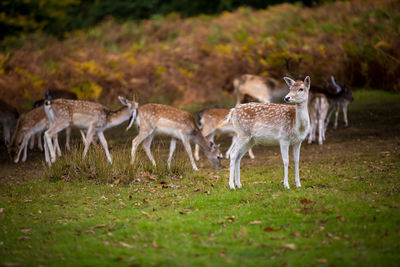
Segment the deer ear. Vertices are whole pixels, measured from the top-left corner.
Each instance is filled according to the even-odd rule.
[[[304,83],[307,89],[311,88],[310,87],[310,82],[311,84],[310,79],[310,77],[308,76],[306,76],[305,80],[304,78]]]
[[[296,82],[294,80],[288,77],[285,77],[283,78],[288,86],[290,87]]]
[[[118,96],[118,98],[122,104],[126,106],[130,106],[130,102],[125,98],[120,96]]]

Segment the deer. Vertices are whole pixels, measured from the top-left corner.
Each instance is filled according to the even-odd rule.
[[[99,103],[81,100],[59,99],[45,101],[44,108],[46,115],[50,122],[50,128],[44,133],[45,149],[45,158],[46,162],[49,166],[56,161],[54,148],[51,139],[59,132],[69,127],[73,126],[87,130],[86,136],[84,139],[84,146],[83,157],[84,159],[95,134],[96,134],[106,153],[107,160],[112,164],[112,159],[108,149],[108,145],[104,135],[104,131],[112,127],[119,125],[129,119],[128,128],[132,125],[137,112],[138,104],[134,99],[130,101],[123,97],[117,96],[123,107],[115,111],[112,111]]]
[[[263,77],[249,74],[245,74],[240,77],[233,80],[234,92],[236,99],[236,105],[239,105],[243,100],[246,95],[248,95],[254,98],[263,103],[278,102],[288,93],[287,89],[283,84],[272,78],[268,77]]]
[[[12,106],[6,102],[0,99],[0,124],[2,125],[3,133],[4,143],[7,147],[10,144],[11,138],[16,127],[17,121],[19,117],[19,114],[16,108]]]
[[[33,108],[37,108],[38,107],[43,106],[45,100],[48,99],[57,99],[61,98],[68,99],[78,99],[77,95],[71,91],[63,90],[51,89],[49,89],[45,91],[45,99],[41,99],[37,101],[33,104]],[[40,151],[43,151],[42,140],[42,136],[43,132],[40,132],[33,136],[30,141],[29,147],[31,150],[34,148],[35,142],[35,138],[37,141],[38,147]],[[67,128],[66,131],[66,141],[65,146],[68,151],[70,151],[70,142],[71,128]]]
[[[8,147],[8,152],[11,158],[14,163],[18,163],[20,159],[22,151],[24,151],[21,161],[25,162],[27,158],[27,149],[29,140],[36,135],[42,133],[49,127],[50,123],[45,114],[43,107],[37,107],[27,113],[20,116],[17,123],[16,129],[14,133],[10,143]],[[54,136],[53,141],[55,145],[58,155],[61,156],[61,151],[58,142],[57,136]]]
[[[139,128],[139,134],[132,140],[131,159],[131,165],[133,165],[135,160],[135,155],[139,145],[143,142],[143,147],[146,154],[155,167],[156,163],[151,153],[150,146],[155,135],[162,135],[171,136],[170,148],[168,160],[168,167],[170,169],[172,157],[176,147],[176,142],[178,138],[181,141],[189,157],[193,170],[199,171],[193,158],[190,142],[193,142],[199,145],[203,152],[215,169],[219,169],[222,167],[220,161],[220,152],[217,146],[213,142],[206,139],[197,125],[195,119],[189,112],[170,106],[159,104],[146,104],[138,108],[135,126]]]
[[[231,150],[236,139],[236,134],[234,129],[231,124],[225,126],[221,128],[217,128],[223,121],[228,114],[231,109],[217,108],[210,108],[200,111],[198,114],[200,126],[203,135],[210,141],[214,142],[214,138],[217,133],[229,134],[233,134],[232,143],[225,155],[226,158],[229,158],[229,154]],[[195,144],[195,158],[198,162],[199,158],[199,145]],[[249,151],[249,155],[251,159],[254,159],[255,157],[251,149]]]
[[[310,121],[310,132],[308,142],[310,144],[315,141],[316,137],[316,131],[318,127],[318,141],[319,145],[322,145],[325,138],[325,134],[326,130],[325,125],[325,120],[326,120],[329,108],[329,101],[326,95],[321,93],[313,93],[309,92],[309,100],[308,105]]]
[[[348,127],[348,118],[347,113],[349,104],[354,101],[353,95],[352,94],[352,90],[344,83],[336,83],[334,76],[331,76],[331,81],[334,87],[337,88],[338,93],[333,95],[328,95],[329,103],[331,107],[328,113],[327,117],[325,121],[325,128],[327,128],[329,124],[332,113],[335,111],[334,129],[337,129],[338,124],[339,110],[342,109],[344,122],[345,127]]]
[[[284,100],[289,103],[293,103],[293,105],[266,103],[249,103],[239,105],[232,109],[220,127],[231,122],[237,134],[236,142],[230,153],[230,170],[229,185],[231,189],[240,188],[242,187],[240,180],[240,161],[244,154],[255,144],[279,144],[284,167],[284,179],[283,184],[285,188],[290,188],[288,182],[289,146],[293,146],[293,153],[295,165],[295,182],[297,187],[301,186],[299,174],[299,166],[300,150],[301,144],[308,134],[310,125],[308,109],[308,97],[310,86],[310,77],[308,76],[302,81],[295,81],[288,77],[283,77],[289,88],[289,93],[285,96]]]

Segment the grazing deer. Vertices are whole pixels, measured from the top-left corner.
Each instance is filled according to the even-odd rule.
[[[330,106],[331,106],[330,110],[329,110],[327,118],[325,122],[325,128],[327,128],[328,124],[329,124],[331,115],[332,115],[333,111],[335,111],[335,115],[334,128],[337,129],[339,113],[340,108],[342,109],[344,121],[345,126],[348,127],[348,119],[347,115],[348,105],[352,102],[354,101],[353,94],[352,96],[352,91],[346,84],[342,83],[336,83],[335,78],[331,75],[331,80],[334,87],[337,88],[338,92],[337,94],[328,96]]]
[[[151,153],[150,149],[153,138],[156,135],[166,135],[172,137],[170,147],[168,162],[168,166],[169,168],[176,145],[176,141],[177,139],[181,140],[188,155],[193,169],[197,171],[198,169],[193,158],[190,142],[198,144],[212,165],[217,169],[221,169],[220,154],[218,147],[204,137],[199,129],[193,116],[188,112],[170,106],[159,104],[146,104],[138,108],[136,122],[136,126],[140,128],[139,133],[132,141],[131,160],[131,164],[133,164],[138,146],[144,141],[143,147],[148,157],[154,166],[157,166]]]
[[[22,149],[24,152],[22,158],[22,162],[25,162],[27,157],[27,149],[29,140],[37,134],[40,134],[48,128],[50,124],[45,114],[43,107],[38,107],[21,116],[18,121],[16,129],[11,141],[10,145],[8,147],[8,152],[14,163],[18,163],[21,155]],[[55,144],[58,154],[61,155],[61,151],[58,142],[57,136],[54,136],[53,140]]]
[[[11,138],[16,126],[18,118],[19,118],[19,114],[16,108],[10,105],[4,101],[0,99],[0,124],[2,125],[4,141],[5,145],[7,146],[10,144]]]
[[[242,102],[245,95],[248,95],[256,99],[261,102],[267,103],[280,101],[288,92],[287,88],[283,84],[272,78],[267,77],[263,77],[249,74],[245,74],[240,77],[233,80],[234,90],[236,97],[236,105],[238,105]]]
[[[232,143],[227,152],[226,153],[226,158],[229,158],[229,154],[231,150],[236,139],[236,133],[234,129],[232,124],[227,125],[221,128],[217,127],[223,122],[225,118],[228,114],[230,110],[221,108],[210,108],[200,111],[198,114],[200,125],[201,130],[202,128],[202,134],[210,141],[214,142],[214,138],[217,133],[229,134],[233,134]],[[195,158],[198,162],[199,158],[199,145],[196,144],[195,149]],[[249,153],[250,158],[254,159],[254,154],[250,148]]]
[[[47,116],[50,122],[50,128],[44,133],[45,148],[48,147],[48,152],[50,152],[50,158],[46,154],[46,161],[48,165],[55,162],[55,152],[51,141],[52,137],[65,128],[73,126],[87,130],[86,138],[84,138],[85,148],[84,146],[83,157],[85,157],[95,134],[97,135],[105,151],[108,160],[111,164],[113,162],[108,149],[108,145],[103,133],[105,130],[118,125],[129,119],[129,128],[132,124],[139,104],[133,100],[131,101],[119,96],[118,98],[124,107],[116,111],[112,111],[101,104],[87,101],[63,99],[50,100],[46,100],[44,107]]]
[[[78,99],[76,94],[72,92],[64,90],[61,90],[49,89],[45,91],[45,99],[43,99],[41,99],[35,102],[33,106],[35,108],[41,106],[43,106],[45,100],[46,99],[57,99],[61,98],[66,99]],[[35,139],[37,139],[37,142],[39,150],[43,151],[42,140],[42,132],[39,132],[41,133],[37,133],[33,138],[32,136],[29,147],[32,150],[34,147],[35,143]],[[70,142],[71,128],[67,128],[66,131],[66,148],[69,152],[70,148]]]
[[[318,129],[318,142],[321,146],[325,138],[325,131],[326,133],[325,124],[325,119],[326,119],[329,107],[329,103],[328,99],[324,94],[320,93],[313,93],[309,92],[309,100],[308,105],[310,120],[310,131],[308,141],[309,145],[310,144],[315,141],[317,127]]]
[[[289,188],[288,178],[289,150],[289,146],[293,145],[293,150],[295,166],[295,178],[296,186],[300,188],[299,167],[300,148],[302,142],[306,137],[309,132],[308,95],[310,86],[310,79],[308,75],[304,81],[295,81],[287,77],[283,77],[289,87],[289,92],[284,98],[286,102],[293,103],[296,105],[273,104],[267,103],[254,103],[242,104],[232,109],[222,125],[231,122],[237,134],[237,138],[233,148],[230,154],[230,174],[229,185],[231,189],[235,189],[235,185],[239,188],[241,187],[240,178],[240,161],[244,154],[255,144],[279,144],[284,166],[284,187]]]

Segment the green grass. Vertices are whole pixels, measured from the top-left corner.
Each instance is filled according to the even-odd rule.
[[[0,186],[0,262],[6,265],[12,263],[37,266],[71,265],[98,266],[122,265],[165,266],[262,266],[286,265],[295,266],[325,265],[336,266],[396,266],[400,259],[400,222],[399,197],[400,142],[398,134],[400,102],[400,95],[371,91],[355,92],[355,101],[349,108],[350,127],[328,132],[327,141],[323,146],[303,144],[301,154],[302,188],[294,188],[294,171],[290,169],[290,190],[285,190],[282,184],[283,170],[278,147],[255,147],[256,160],[252,161],[246,157],[242,162],[242,190],[231,191],[228,186],[228,168],[218,171],[210,169],[210,164],[202,159],[199,172],[191,171],[185,153],[180,149],[174,161],[173,172],[166,170],[168,141],[156,144],[153,152],[160,168],[152,168],[141,151],[134,169],[129,166],[129,138],[115,141],[116,132],[110,132],[111,153],[114,159],[114,166],[107,165],[102,148],[91,148],[87,158],[80,159],[81,148],[75,147],[72,154],[64,156],[52,169],[44,171],[42,175],[28,181],[10,182],[3,180]],[[224,139],[223,144],[226,149],[229,139]],[[90,167],[95,174],[88,176]],[[120,177],[120,183],[114,183]]]

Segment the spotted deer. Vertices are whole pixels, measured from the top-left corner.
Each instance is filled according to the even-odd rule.
[[[19,118],[19,114],[16,108],[12,106],[6,102],[0,99],[0,123],[2,126],[3,136],[5,145],[7,146],[10,144],[11,138],[15,130],[18,118]]]
[[[216,169],[220,169],[221,167],[220,159],[219,155],[220,153],[218,148],[212,141],[208,141],[202,134],[196,123],[195,119],[189,112],[170,106],[159,104],[146,104],[138,108],[135,125],[139,128],[139,133],[132,141],[131,160],[131,164],[134,164],[135,159],[135,155],[139,145],[144,142],[143,147],[146,154],[155,167],[156,163],[151,153],[150,146],[155,135],[164,135],[171,136],[170,151],[169,150],[168,167],[170,168],[172,157],[176,147],[176,143],[177,139],[181,140],[190,160],[193,169],[197,171],[198,169],[193,158],[190,142],[198,144],[207,158]]]
[[[10,144],[8,147],[8,152],[11,158],[14,163],[18,163],[20,159],[22,151],[24,151],[21,161],[25,162],[27,158],[27,149],[29,140],[38,134],[40,135],[48,128],[50,124],[45,114],[43,107],[37,107],[25,114],[21,115],[17,123],[16,129],[13,136]],[[61,155],[61,151],[58,142],[57,134],[52,138],[59,156]]]
[[[76,94],[70,91],[63,90],[49,89],[47,90],[46,90],[44,95],[45,99],[41,99],[35,102],[33,106],[33,108],[43,106],[45,100],[46,99],[57,99],[61,98],[66,99],[78,99]],[[29,147],[31,150],[34,148],[35,142],[35,138],[37,141],[38,147],[40,151],[43,151],[42,140],[42,136],[43,132],[40,132],[33,136],[30,141]],[[65,146],[68,151],[70,150],[70,142],[71,128],[67,128],[66,131],[66,142]]]
[[[203,135],[210,141],[214,142],[214,138],[217,133],[228,134],[233,134],[232,143],[225,155],[226,158],[229,158],[229,154],[231,150],[236,139],[236,133],[234,129],[232,124],[227,125],[221,128],[217,128],[223,121],[228,114],[230,110],[221,108],[210,108],[199,112],[198,114],[200,125],[201,130]],[[195,158],[198,162],[199,158],[199,145],[195,144]],[[254,159],[254,154],[250,148],[249,153],[250,158]]]
[[[112,159],[109,152],[107,142],[104,136],[104,132],[105,130],[118,125],[129,119],[129,128],[132,124],[139,104],[134,100],[130,101],[124,98],[119,96],[119,99],[123,106],[122,108],[116,111],[112,111],[106,107],[98,103],[80,100],[59,99],[53,100],[46,100],[44,107],[46,115],[50,122],[50,128],[44,133],[45,149],[45,153],[47,145],[48,150],[45,154],[47,164],[50,165],[56,161],[54,149],[52,142],[52,137],[62,130],[72,126],[87,130],[86,136],[84,139],[85,147],[84,145],[83,157],[85,157],[95,134],[97,135],[105,151],[108,161],[112,164]]]
[[[295,178],[296,186],[300,188],[299,165],[300,149],[302,141],[304,140],[309,132],[308,96],[310,85],[310,78],[308,75],[304,81],[295,81],[287,77],[283,77],[289,88],[289,92],[283,100],[296,105],[275,104],[267,103],[254,103],[242,104],[232,109],[221,126],[227,123],[232,123],[238,137],[230,154],[230,172],[229,185],[232,190],[236,187],[241,188],[240,177],[240,161],[244,154],[255,144],[279,144],[284,166],[284,187],[289,188],[288,178],[289,150],[289,146],[293,145],[293,150],[295,166]]]
[[[264,103],[277,102],[281,101],[288,91],[285,85],[272,78],[267,77],[263,77],[249,74],[245,74],[240,77],[233,79],[234,91],[236,98],[236,105],[239,105],[243,100],[246,95],[256,99],[259,101]]]
[[[325,134],[326,130],[325,125],[325,120],[326,120],[329,108],[329,101],[326,95],[321,93],[313,93],[309,92],[309,100],[308,105],[310,120],[310,131],[308,139],[308,143],[310,144],[315,141],[316,137],[316,131],[318,128],[318,142],[321,146],[325,140]]]

